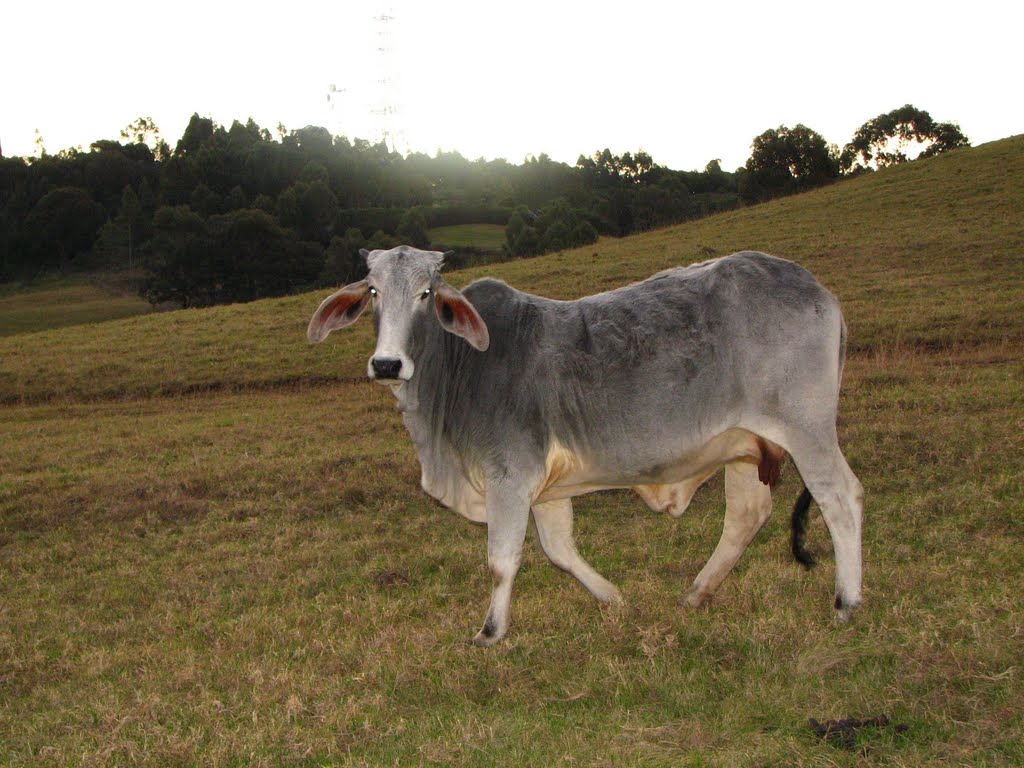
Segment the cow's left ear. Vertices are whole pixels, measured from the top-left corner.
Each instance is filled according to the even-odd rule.
[[[319,343],[332,331],[355,322],[369,303],[370,294],[368,281],[364,280],[349,285],[330,296],[322,302],[312,317],[307,329],[307,337],[310,343]]]
[[[441,282],[435,290],[435,310],[442,327],[446,330],[463,338],[479,351],[486,351],[489,346],[489,333],[486,325],[473,305],[457,290]]]

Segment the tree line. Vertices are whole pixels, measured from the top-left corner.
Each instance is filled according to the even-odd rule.
[[[172,301],[186,307],[247,300],[358,279],[363,269],[358,249],[389,247],[402,241],[427,248],[430,228],[453,224],[488,223],[505,225],[506,243],[499,258],[530,256],[592,243],[600,236],[622,236],[824,184],[844,176],[907,160],[906,145],[917,142],[930,155],[968,143],[954,124],[938,123],[910,105],[867,122],[842,151],[805,126],[772,128],[754,139],[747,165],[729,173],[714,159],[701,171],[677,171],[658,164],[644,151],[614,155],[608,149],[580,156],[575,166],[556,162],[543,153],[516,166],[505,160],[468,160],[456,152],[400,155],[383,145],[336,135],[314,125],[291,131],[279,125],[276,138],[251,120],[226,127],[196,113],[172,150],[150,118],[138,118],[115,140],[96,141],[87,151],[72,149],[31,158],[0,158],[0,280],[26,279],[50,270],[128,268],[142,271],[141,292],[154,303]]]

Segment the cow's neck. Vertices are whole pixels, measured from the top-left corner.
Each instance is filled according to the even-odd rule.
[[[452,425],[446,423],[449,414],[453,412],[449,400],[456,395],[455,379],[459,374],[456,361],[451,360],[452,337],[441,329],[438,324],[428,330],[425,348],[430,352],[420,356],[412,379],[392,388],[405,424],[411,436],[423,467],[437,462],[437,456],[448,453],[448,440]]]
[[[421,485],[428,494],[446,506],[473,520],[483,521],[482,479],[473,459],[475,453],[469,445],[461,445],[458,451],[453,446],[453,433],[459,432],[458,425],[447,422],[460,410],[453,401],[462,395],[458,378],[461,374],[456,356],[451,355],[452,348],[463,341],[439,331],[436,337],[429,340],[433,353],[417,365],[413,379],[393,388],[403,420],[413,442],[421,467]]]

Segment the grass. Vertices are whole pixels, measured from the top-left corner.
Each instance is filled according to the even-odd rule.
[[[0,337],[74,325],[96,323],[153,312],[150,304],[131,292],[74,278],[49,279],[29,288],[6,286],[0,294]]]
[[[313,349],[302,333],[318,294],[0,338],[0,468],[0,764],[193,766],[446,765],[839,766],[1024,765],[1024,607],[1019,576],[1024,570],[1024,375],[1023,140],[1013,139],[888,171],[796,198],[562,255],[492,266],[487,271],[533,291],[570,297],[635,279],[665,265],[752,245],[806,262],[845,304],[852,343],[839,419],[844,450],[867,489],[865,606],[849,626],[831,622],[832,570],[828,534],[816,516],[808,541],[823,563],[807,574],[787,556],[786,517],[800,481],[787,465],[773,517],[706,610],[683,610],[680,597],[719,539],[723,505],[721,477],[711,482],[681,520],[652,514],[627,492],[579,498],[576,530],[583,555],[623,590],[628,604],[621,610],[600,610],[581,588],[546,562],[531,531],[516,588],[511,635],[494,649],[467,644],[482,619],[489,593],[483,530],[436,506],[418,490],[419,465],[388,393],[361,380],[372,329],[361,323]],[[862,733],[853,752],[817,740],[806,721],[881,715],[909,727]],[[462,285],[477,272],[449,277]]]
[[[475,247],[489,250],[500,251],[506,240],[504,226],[491,224],[473,224],[469,225],[456,225],[433,228],[429,232],[431,242],[452,246]]]

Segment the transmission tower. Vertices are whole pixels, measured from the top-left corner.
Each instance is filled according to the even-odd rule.
[[[348,129],[346,123],[350,110],[346,104],[350,97],[349,88],[339,88],[333,83],[328,86],[326,97],[331,119],[330,132],[335,136],[347,135]]]
[[[372,86],[370,113],[373,125],[373,142],[378,143],[384,142],[391,151],[404,151],[406,138],[401,126],[401,111],[399,74],[394,54],[393,26],[396,20],[393,9],[387,8],[373,17],[375,41],[375,81]]]

